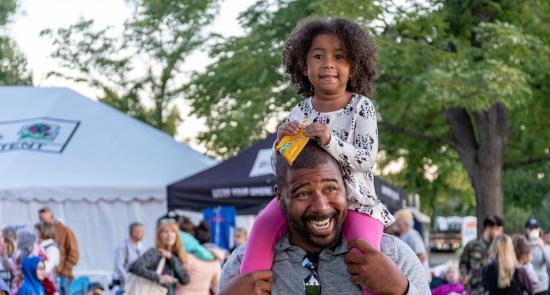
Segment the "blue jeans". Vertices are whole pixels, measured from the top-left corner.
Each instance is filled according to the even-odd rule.
[[[59,295],[69,295],[70,289],[71,280],[67,277],[63,276],[57,276],[55,279],[55,281]]]

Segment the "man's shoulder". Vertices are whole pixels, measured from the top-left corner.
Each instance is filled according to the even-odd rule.
[[[392,235],[383,234],[381,242],[381,252],[387,256],[393,259],[398,259],[409,258],[408,255],[415,255],[410,248],[404,241],[397,237]],[[407,256],[401,256],[405,254]],[[416,256],[411,256],[414,257]]]

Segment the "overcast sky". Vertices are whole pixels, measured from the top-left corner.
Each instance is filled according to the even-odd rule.
[[[20,0],[20,8],[12,23],[8,28],[8,32],[16,41],[19,47],[25,55],[32,71],[35,85],[44,87],[51,86],[69,87],[91,98],[97,97],[99,93],[83,84],[79,84],[59,79],[46,79],[46,74],[50,71],[60,69],[55,60],[48,57],[53,49],[48,39],[39,37],[39,31],[48,28],[55,29],[68,26],[77,22],[81,18],[94,20],[98,28],[110,26],[120,29],[125,20],[131,15],[131,8],[122,0]],[[225,0],[221,8],[220,13],[212,26],[211,30],[226,36],[240,35],[244,32],[236,20],[239,13],[255,2],[255,0]],[[193,139],[199,130],[204,129],[204,123],[196,118],[190,118],[186,115],[189,109],[185,101],[180,101],[178,104],[185,120],[178,130],[177,140]],[[185,68],[191,70],[201,70],[210,62],[205,52],[195,52],[186,59]],[[191,141],[192,146],[202,151],[204,149]]]

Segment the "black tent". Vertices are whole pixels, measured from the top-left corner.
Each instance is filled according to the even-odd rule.
[[[184,209],[198,211],[208,207],[223,206],[234,206],[239,214],[256,214],[274,197],[273,188],[275,177],[272,172],[270,159],[272,146],[276,138],[273,134],[253,145],[239,154],[204,171],[172,184],[168,186],[168,209]],[[391,185],[375,176],[375,191],[384,204],[392,211],[400,209],[405,196],[403,189]]]

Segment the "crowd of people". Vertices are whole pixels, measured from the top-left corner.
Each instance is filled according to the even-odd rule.
[[[195,226],[188,217],[181,216],[177,222],[164,222],[158,225],[155,235],[155,242],[153,248],[145,249],[142,243],[145,233],[143,224],[136,222],[129,225],[128,234],[114,249],[114,266],[111,283],[107,286],[98,281],[94,282],[87,280],[74,280],[73,267],[78,263],[79,251],[75,235],[71,229],[56,219],[51,209],[44,207],[38,211],[40,221],[32,228],[25,225],[4,227],[0,235],[0,295],[69,295],[79,290],[78,294],[103,295],[110,290],[112,294],[152,294],[145,289],[142,278],[166,289],[166,295],[204,295],[217,293],[222,264],[234,248],[227,251],[218,247],[210,242],[211,237],[209,224],[203,221]],[[235,248],[241,245],[247,240],[247,230],[239,227],[235,233]]]
[[[465,246],[460,259],[460,272],[462,276],[462,281],[470,294],[525,294],[546,295],[550,294],[549,282],[550,268],[550,229],[545,233],[536,219],[531,218],[526,221],[524,233],[520,234],[508,235],[504,233],[504,222],[500,217],[491,215],[486,218],[483,223],[484,231],[480,239],[471,241]]]

